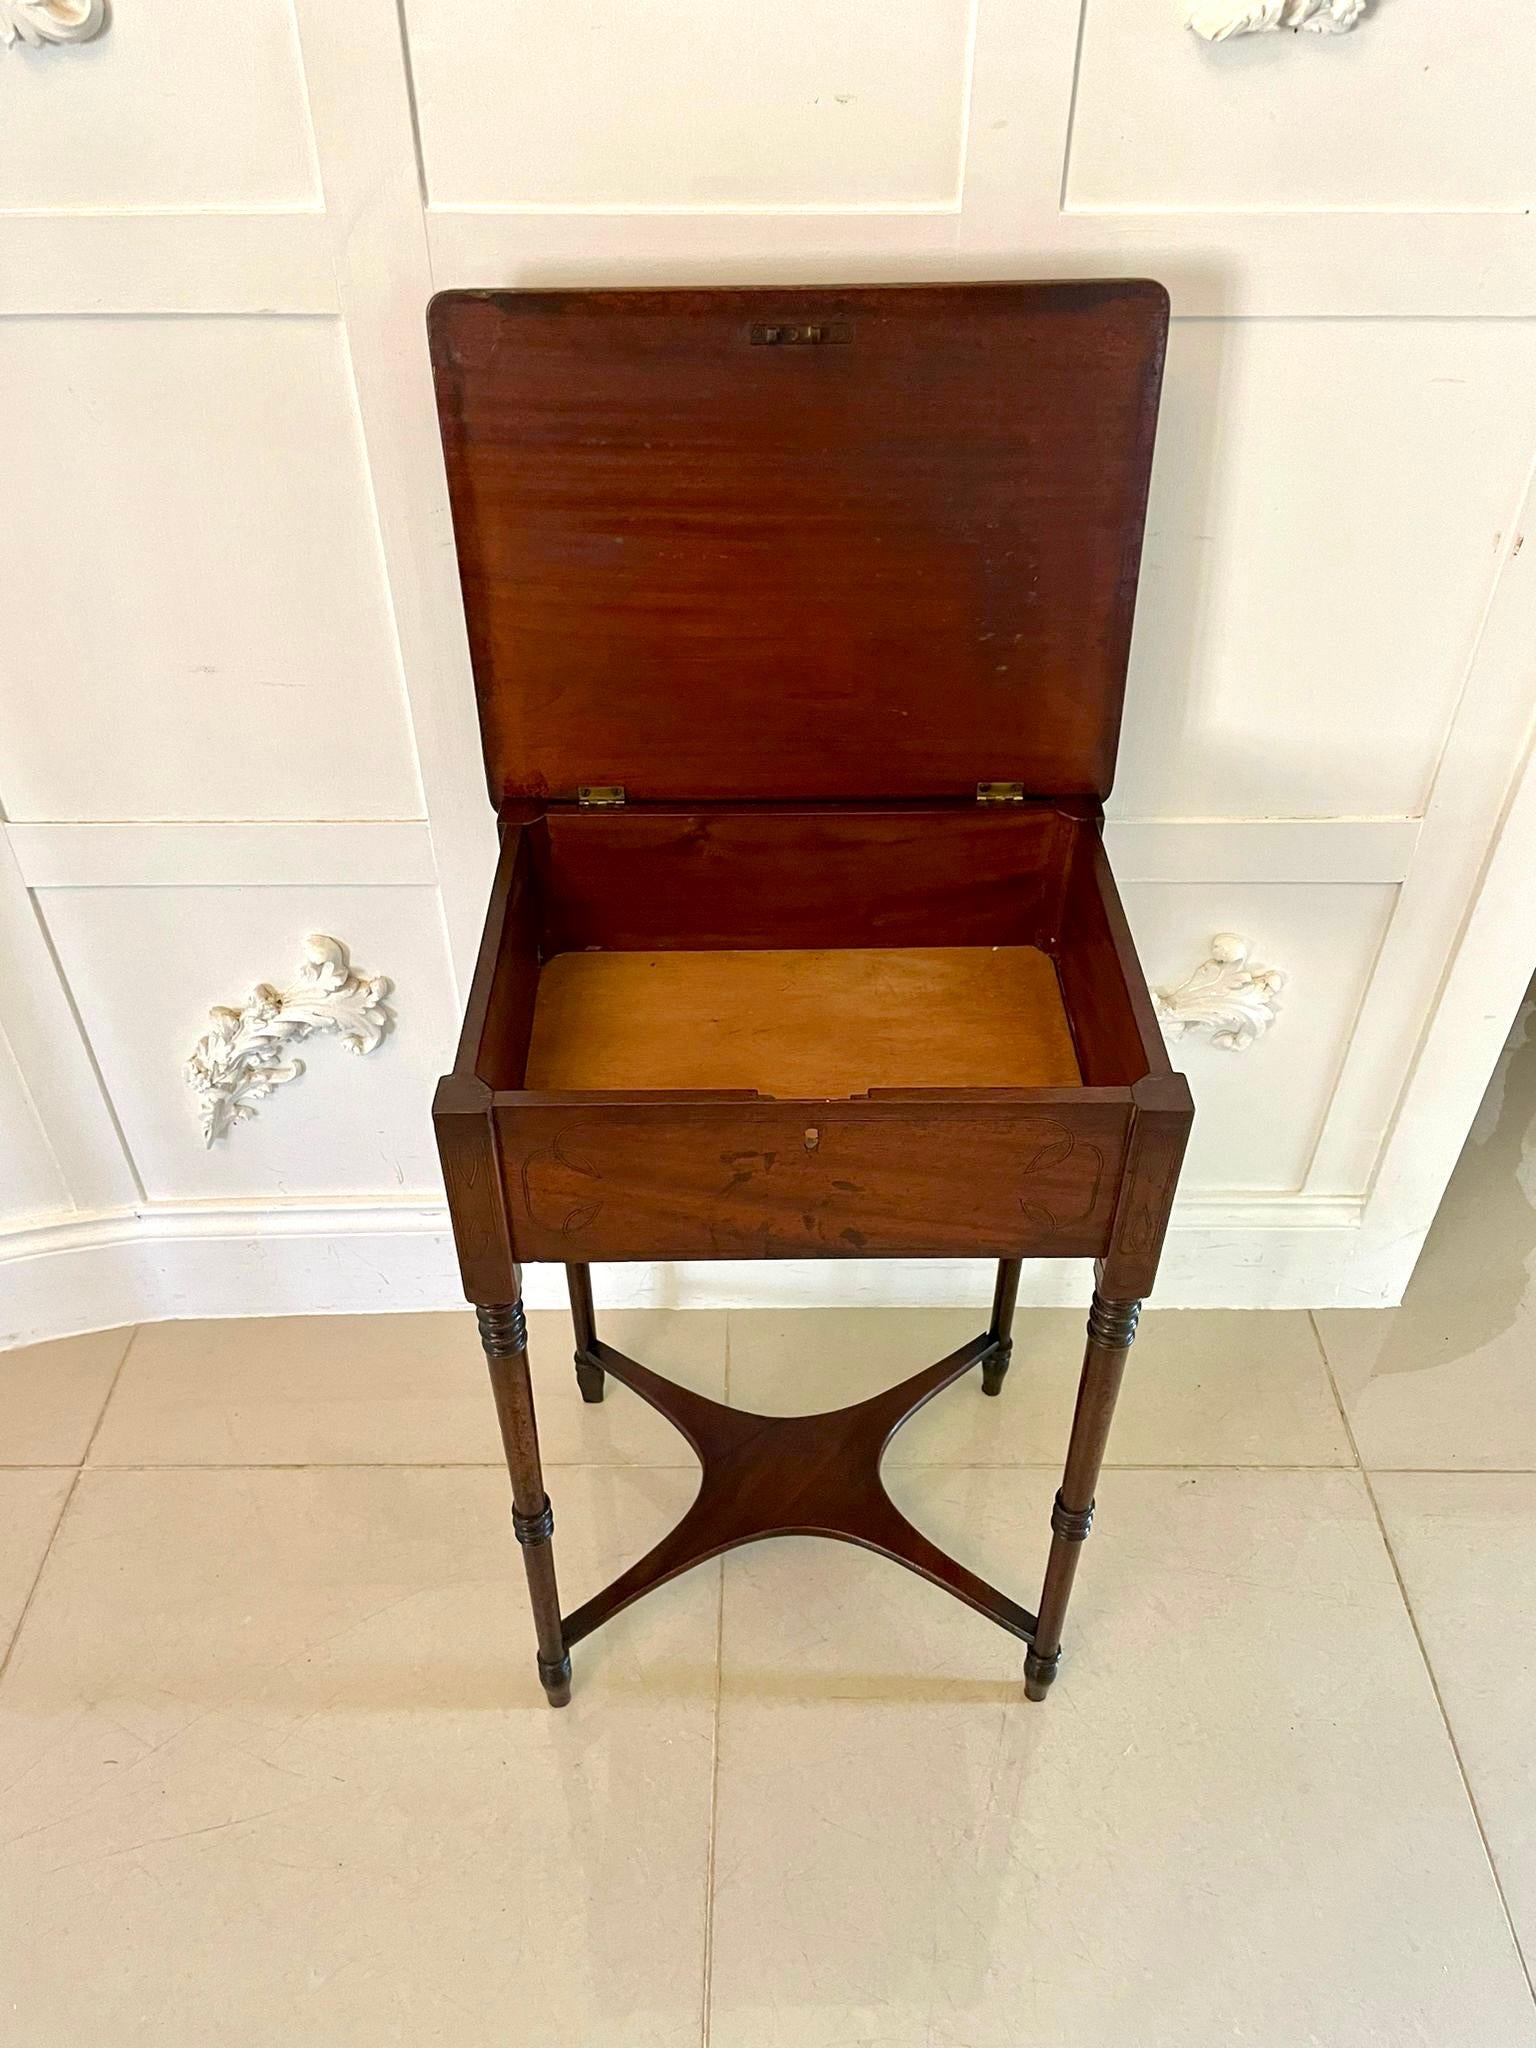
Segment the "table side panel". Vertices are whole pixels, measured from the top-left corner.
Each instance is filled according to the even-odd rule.
[[[544,954],[588,948],[839,948],[1040,943],[1055,915],[1076,822],[1046,803],[996,806],[849,805],[845,806],[634,806],[605,814],[552,808],[531,838],[545,903]]]
[[[1083,1080],[1090,1085],[1123,1085],[1147,1075],[1164,1076],[1172,1072],[1168,1054],[1103,843],[1095,824],[1084,824],[1068,870],[1056,950],[1057,966]]]
[[[477,1077],[494,1087],[502,1074],[520,1073],[528,1049],[539,982],[540,896],[528,829],[512,823],[503,827],[498,862],[454,1068],[456,1075]]]

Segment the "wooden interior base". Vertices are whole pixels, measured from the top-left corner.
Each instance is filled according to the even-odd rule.
[[[1037,1619],[1032,1613],[952,1559],[911,1524],[889,1499],[880,1476],[881,1456],[898,1427],[932,1397],[975,1366],[1006,1355],[1007,1337],[983,1334],[895,1387],[835,1412],[780,1418],[734,1410],[678,1386],[594,1337],[587,1339],[577,1366],[609,1373],[652,1405],[681,1431],[704,1464],[700,1492],[674,1529],[604,1590],[562,1619],[561,1632],[566,1650],[649,1591],[733,1547],[776,1535],[811,1534],[847,1541],[887,1556],[943,1588],[1020,1639],[1033,1641]]]
[[[770,1097],[847,1097],[882,1088],[1077,1087],[1082,1080],[1053,961],[1036,946],[885,948],[881,949],[599,951],[562,953],[544,965],[539,980],[524,1086],[533,1091],[664,1089],[753,1090]]]

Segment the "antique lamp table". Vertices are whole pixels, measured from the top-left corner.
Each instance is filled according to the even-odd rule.
[[[857,1542],[914,1569],[1025,1641],[1028,1697],[1049,1686],[1123,1367],[1158,1261],[1192,1112],[1186,1083],[1170,1069],[1101,840],[1116,750],[1168,311],[1159,285],[1120,282],[809,289],[454,292],[435,299],[428,322],[499,858],[459,1052],[433,1110],[459,1259],[489,1360],[548,1699],[569,1700],[571,1647],[648,1590],[737,1544],[792,1531]],[[674,1385],[601,1340],[594,1321],[589,1266],[598,1261],[938,1256],[999,1260],[992,1317],[973,1341],[885,1394],[833,1412],[784,1420],[734,1411]],[[880,1455],[906,1416],[976,1365],[991,1396],[1003,1387],[1021,1260],[1045,1256],[1096,1260],[1086,1353],[1038,1615],[956,1563],[904,1518],[882,1489]],[[567,1266],[582,1396],[598,1402],[611,1375],[675,1423],[704,1465],[699,1496],[676,1528],[597,1597],[562,1616],[527,1358],[520,1262]]]

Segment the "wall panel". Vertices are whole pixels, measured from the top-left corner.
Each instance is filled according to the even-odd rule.
[[[71,1206],[67,1187],[22,1074],[6,1038],[0,1032],[0,1218],[34,1218],[67,1212]]]
[[[1128,816],[1416,816],[1423,808],[1536,449],[1536,322],[1266,320],[1176,322],[1171,335],[1116,803]]]
[[[0,175],[0,425],[13,501],[0,620],[0,1021],[24,1080],[0,1057],[0,1254],[19,1332],[158,1313],[423,1305],[456,1299],[427,1114],[458,998],[475,945],[493,852],[422,323],[434,287],[1153,274],[1171,287],[1175,319],[1111,846],[1152,980],[1177,983],[1228,927],[1292,977],[1278,1023],[1249,1054],[1181,1045],[1200,1109],[1165,1301],[1388,1300],[1400,1291],[1476,1094],[1526,928],[1507,916],[1495,973],[1478,890],[1512,861],[1504,820],[1536,708],[1536,549],[1524,546],[1536,432],[1536,132],[1524,114],[1536,29],[1526,18],[1377,0],[1351,36],[1253,37],[1213,50],[1182,30],[1176,0],[788,0],[787,9],[520,0],[472,13],[443,0],[251,0],[235,9],[120,0],[106,35],[80,48],[0,53],[7,149]],[[211,1005],[288,974],[312,929],[398,982],[399,1033],[365,1062],[318,1041],[309,1073],[209,1156],[180,1069]],[[829,1277],[786,1270],[604,1276],[632,1299],[806,1298]],[[840,1269],[834,1283],[863,1299],[977,1294],[977,1275]]]
[[[3,77],[5,148],[0,158],[0,209],[235,207],[310,206],[318,200],[318,179],[290,0],[245,0],[226,5],[184,0],[127,0],[116,7],[108,35],[60,54],[50,50],[13,52]]]
[[[1196,1035],[1174,1045],[1174,1062],[1187,1073],[1196,1101],[1196,1119],[1180,1188],[1191,1197],[1227,1191],[1300,1192],[1307,1184],[1312,1156],[1330,1109],[1344,1048],[1394,906],[1396,891],[1388,886],[1232,883],[1214,875],[1202,881],[1178,884],[1122,880],[1127,913],[1150,983],[1175,987],[1206,957],[1213,934],[1231,930],[1250,938],[1254,960],[1287,973],[1281,1018],[1251,1049],[1238,1053],[1217,1049]],[[1331,1196],[1363,1196],[1364,1186],[1323,1190]]]
[[[606,207],[955,205],[961,176],[969,76],[970,0],[792,0],[777,8],[723,8],[714,0],[648,0],[648,4],[603,5],[599,0],[531,0],[479,12],[470,31],[455,0],[408,0],[406,10],[427,193],[432,205]]]
[[[422,802],[343,331],[327,319],[16,319],[0,322],[0,426],[12,488],[31,508],[9,533],[0,651],[8,681],[0,700],[0,795],[12,819],[389,817],[419,815]]]
[[[1187,212],[1524,211],[1536,190],[1536,126],[1529,118],[1531,80],[1536,74],[1536,13],[1523,7],[1483,18],[1463,8],[1378,0],[1379,18],[1329,44],[1277,34],[1246,37],[1215,48],[1170,31],[1174,9],[1142,0],[1086,0],[1065,199],[1069,209]]]
[[[431,1096],[456,1037],[455,1008],[436,892],[426,888],[374,888],[314,883],[301,887],[82,888],[37,891],[39,907],[149,1200],[370,1195],[392,1198],[440,1191],[430,1117]],[[238,1006],[255,983],[290,980],[310,930],[342,938],[358,971],[388,975],[396,984],[397,1029],[367,1058],[350,1057],[331,1034],[319,1034],[298,1050],[307,1072],[263,1101],[256,1117],[206,1152],[182,1067],[215,1002]]]

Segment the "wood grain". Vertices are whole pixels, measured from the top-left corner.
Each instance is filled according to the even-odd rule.
[[[551,806],[528,827],[528,843],[543,897],[542,949],[545,955],[594,947],[619,950],[703,947],[902,947],[1047,943],[1059,906],[1067,845],[1084,827],[1047,802],[985,808],[972,802],[946,804],[634,806],[605,814]]]
[[[1157,1269],[1192,1113],[1187,1085],[1171,1072],[1100,838],[1118,731],[1167,309],[1160,286],[1116,284],[446,295],[432,309],[433,352],[490,787],[501,812],[502,852],[457,1060],[435,1110],[465,1289],[480,1306],[550,1699],[568,1697],[570,1644],[691,1563],[757,1537],[816,1530],[886,1552],[1026,1638],[1030,1697],[1049,1686],[1136,1307]],[[972,1256],[1001,1261],[989,1331],[892,1394],[834,1413],[783,1419],[737,1415],[663,1381],[598,1338],[589,1267],[601,1260]],[[940,1552],[892,1510],[877,1476],[883,1442],[912,1406],[979,1361],[987,1394],[1002,1390],[1022,1258],[1093,1257],[1099,1286],[1039,1620]],[[582,1396],[600,1401],[610,1372],[676,1422],[705,1459],[701,1494],[677,1531],[560,1623],[525,1352],[518,1258],[568,1266]],[[624,808],[581,811],[579,784],[626,787]],[[1019,784],[1001,808],[977,807],[978,783]]]
[[[1124,1091],[1061,1090],[993,1098],[893,1095],[821,1105],[702,1095],[613,1100],[498,1094],[494,1111],[506,1176],[509,1223],[518,1257],[574,1263],[657,1258],[733,1258],[1097,1256],[1107,1250],[1131,1107]]]
[[[525,1080],[530,1090],[751,1089],[772,1097],[849,1097],[876,1088],[987,1087],[1076,1087],[1080,1077],[1053,964],[1033,946],[988,948],[615,952],[567,953],[546,964],[540,976]]]
[[[792,1417],[766,1416],[723,1406],[677,1385],[598,1339],[593,1347],[601,1366],[672,1422],[693,1447],[703,1466],[699,1493],[681,1521],[659,1543],[562,1622],[564,1643],[575,1644],[640,1597],[704,1561],[743,1544],[788,1534],[829,1536],[882,1554],[940,1586],[1017,1637],[1033,1638],[1035,1615],[944,1553],[901,1514],[883,1488],[880,1461],[894,1434],[909,1417],[980,1362],[985,1374],[1001,1346],[990,1330],[900,1384],[844,1409]]]
[[[972,795],[979,780],[1016,780],[1034,794],[1108,792],[1117,743],[1167,319],[1167,294],[1153,282],[724,290],[453,292],[435,299],[428,322],[491,794],[572,795],[582,783],[624,783],[632,798]],[[753,331],[790,322],[839,332],[833,345],[761,346]]]

